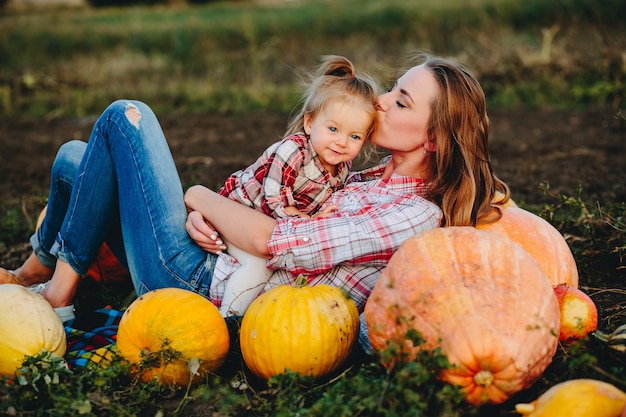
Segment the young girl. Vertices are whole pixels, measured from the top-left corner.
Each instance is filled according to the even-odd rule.
[[[377,88],[375,82],[367,76],[357,76],[352,63],[342,56],[326,56],[316,72],[309,77],[308,87],[303,98],[304,103],[300,111],[290,122],[284,139],[270,146],[252,165],[231,175],[218,193],[276,218],[295,216],[308,218],[327,215],[333,207],[318,213],[318,210],[331,194],[343,185],[351,168],[351,163],[375,129]],[[224,316],[243,313],[266,284],[273,271],[266,268],[266,259],[255,257],[226,242],[229,254],[237,259],[241,266],[225,287],[220,310]]]

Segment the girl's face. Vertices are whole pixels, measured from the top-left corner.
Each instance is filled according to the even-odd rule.
[[[333,176],[337,174],[337,164],[353,160],[359,153],[367,137],[367,133],[372,123],[371,115],[362,107],[356,103],[345,102],[338,100],[332,100],[317,115],[304,114],[304,130],[310,137],[311,144],[324,166]]]
[[[378,128],[371,139],[373,143],[394,153],[410,153],[418,151],[423,153],[424,149],[430,152],[434,152],[436,147],[434,143],[428,141],[426,130],[431,114],[431,105],[437,94],[437,83],[430,70],[422,66],[416,66],[407,71],[404,75],[397,80],[396,84],[392,90],[379,96],[377,108],[379,112]]]

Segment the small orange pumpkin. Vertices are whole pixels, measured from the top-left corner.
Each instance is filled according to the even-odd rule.
[[[99,249],[96,259],[89,268],[85,276],[90,278],[97,282],[100,282],[106,284],[112,284],[128,282],[130,281],[130,273],[119,261],[104,241]]]
[[[359,316],[355,303],[339,288],[324,284],[312,286],[303,285],[302,278],[306,283],[306,278],[300,277],[295,285],[280,285],[262,294],[251,303],[243,318],[240,333],[240,343],[243,359],[250,370],[259,377],[266,379],[289,370],[308,376],[319,377],[330,373],[335,370],[347,359],[358,337]]]
[[[439,345],[453,367],[442,371],[440,377],[449,383],[460,386],[467,402],[477,405],[485,403],[501,403],[514,394],[530,386],[543,372],[550,363],[558,344],[559,322],[559,307],[551,285],[533,258],[518,245],[502,235],[478,230],[472,227],[448,227],[425,231],[405,241],[392,257],[379,278],[365,306],[364,314],[373,348],[381,350],[391,343],[404,349],[411,360],[420,348],[433,349]],[[425,346],[414,347],[405,337],[409,328],[417,329],[425,339]]]
[[[131,363],[137,365],[136,372],[141,371],[141,379],[146,382],[155,379],[165,385],[184,386],[219,368],[225,360],[230,346],[230,339],[226,324],[218,309],[207,299],[198,294],[188,290],[176,288],[165,288],[149,292],[136,299],[123,314],[119,324],[117,338],[117,349],[121,356]],[[170,361],[164,360],[162,353],[170,351],[173,355]]]
[[[559,231],[544,219],[526,210],[511,205],[502,209],[502,216],[497,222],[477,225],[477,229],[499,233],[506,236],[521,246],[533,256],[554,287],[562,283],[578,288],[579,276],[574,257],[567,243]]]
[[[554,287],[554,291],[560,308],[561,320],[561,324],[559,338],[560,341],[566,341],[576,339],[583,339],[596,330],[598,325],[598,311],[596,306],[591,297],[578,288],[571,287],[566,284],[560,284]]]

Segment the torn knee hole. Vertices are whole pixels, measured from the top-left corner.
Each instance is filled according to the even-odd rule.
[[[137,108],[138,107],[132,106],[134,105],[129,105],[129,107],[127,108],[125,113],[127,117],[134,126],[138,127],[139,120],[141,119],[141,114]]]

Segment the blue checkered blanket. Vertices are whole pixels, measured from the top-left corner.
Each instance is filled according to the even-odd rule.
[[[90,313],[82,314],[77,318],[66,323],[65,328],[67,343],[67,347],[65,358],[70,368],[77,367],[86,366],[92,363],[98,363],[106,352],[115,349],[115,344],[119,322],[124,312],[110,308],[103,308]]]

